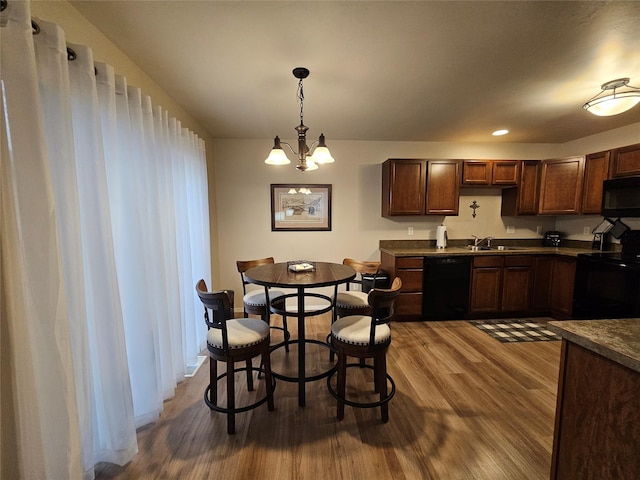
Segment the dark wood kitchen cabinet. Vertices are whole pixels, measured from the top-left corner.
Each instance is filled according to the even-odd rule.
[[[538,214],[547,215],[572,214],[578,214],[581,210],[584,169],[584,157],[580,156],[561,159],[543,160],[542,165]]]
[[[465,160],[463,163],[462,186],[490,186],[497,187],[514,186],[518,185],[519,175],[519,168],[520,162],[515,160]]]
[[[460,161],[456,160],[428,160],[427,163],[426,215],[440,215],[457,216],[459,209],[459,190],[461,170]]]
[[[586,214],[600,214],[602,206],[603,181],[609,178],[609,172],[611,152],[606,151],[587,155],[585,160],[582,205],[581,213]]]
[[[452,215],[458,215],[460,174],[461,169],[459,160],[393,159],[389,159],[383,163],[382,182],[382,217],[401,216]]]
[[[531,297],[531,310],[533,313],[540,312],[549,312],[551,308],[551,295],[553,272],[555,260],[555,256],[545,255],[540,255],[535,257],[533,273],[533,283]]]
[[[383,217],[406,215],[425,215],[425,204],[427,169],[426,161],[418,159],[390,159],[383,163],[382,181],[383,179],[382,213]]]
[[[629,349],[623,354],[618,354],[618,350],[634,334],[628,333],[621,339],[614,328],[610,333],[605,327],[589,325],[584,327],[587,332],[583,338],[579,333],[579,327],[569,326],[572,340],[562,339],[550,479],[554,480],[575,479],[598,479],[635,480],[640,477],[640,457],[638,449],[640,438],[640,372],[620,362],[619,357],[629,356]],[[600,324],[608,325],[606,320],[596,320]],[[600,339],[594,332],[603,332]],[[635,359],[631,352],[631,363]]]
[[[535,260],[535,256],[516,256],[504,256],[504,262],[502,286],[501,312],[524,312],[530,310],[530,296],[532,287],[533,275],[533,269]]]
[[[526,160],[521,162],[520,171],[520,181],[518,187],[506,188],[502,190],[502,197],[501,216],[529,215],[533,215],[537,214],[540,185],[540,180],[541,162],[536,160]]]
[[[514,256],[478,256],[473,259],[472,277],[470,301],[470,310],[471,314],[507,312],[527,312],[530,308],[530,300],[533,277],[534,256],[524,255]]]
[[[612,150],[612,165],[610,177],[612,178],[640,175],[640,144],[636,144]]]
[[[423,287],[424,257],[420,256],[404,257],[396,257],[385,252],[381,252],[381,268],[389,274],[390,278],[399,277],[402,281],[402,288],[396,300],[395,305],[394,320],[399,321],[405,321],[418,320],[422,314],[423,292]]]
[[[573,297],[576,267],[576,257],[557,256],[554,259],[551,288],[550,303],[553,318],[571,318],[573,307]]]
[[[471,314],[499,312],[500,308],[502,282],[503,256],[477,256],[473,258],[469,310]]]

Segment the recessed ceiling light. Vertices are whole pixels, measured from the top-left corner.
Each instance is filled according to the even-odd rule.
[[[509,133],[509,130],[503,129],[499,130],[497,130],[492,133],[493,136],[501,136],[505,135]]]

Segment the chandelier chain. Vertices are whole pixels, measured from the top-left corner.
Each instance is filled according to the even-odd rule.
[[[303,105],[304,99],[303,84],[303,80],[299,78],[299,83],[298,87],[297,96],[300,103],[300,123],[303,124]]]

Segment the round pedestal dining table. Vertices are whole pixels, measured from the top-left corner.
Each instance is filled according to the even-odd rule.
[[[258,266],[250,269],[245,272],[246,279],[252,283],[268,287],[275,287],[295,289],[296,293],[286,294],[284,300],[281,296],[277,302],[270,298],[270,309],[272,313],[297,317],[298,323],[298,338],[287,340],[274,348],[280,348],[286,343],[298,345],[298,371],[296,377],[287,376],[273,371],[275,377],[285,381],[297,382],[299,393],[299,406],[305,406],[305,383],[327,377],[332,372],[333,368],[315,376],[306,376],[305,347],[308,343],[319,344],[331,348],[329,344],[313,339],[305,339],[305,321],[307,317],[319,315],[333,310],[338,285],[349,282],[355,278],[356,272],[352,267],[341,264],[326,262],[308,262],[312,269],[305,271],[292,271],[297,262],[283,262]],[[305,311],[305,299],[314,300],[319,300],[327,305]],[[335,286],[333,297],[308,290],[317,288]],[[297,298],[297,308],[295,312],[286,311],[286,298]]]

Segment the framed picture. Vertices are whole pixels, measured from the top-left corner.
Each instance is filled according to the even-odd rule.
[[[271,184],[271,217],[272,231],[331,231],[331,198],[332,186],[328,184]]]

